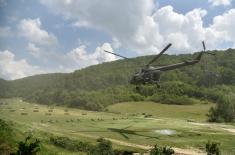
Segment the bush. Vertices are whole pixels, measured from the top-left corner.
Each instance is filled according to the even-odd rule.
[[[194,99],[184,95],[180,96],[168,94],[154,94],[153,96],[148,99],[154,102],[159,102],[165,104],[170,104],[185,105],[190,105],[198,103],[198,100]]]
[[[156,145],[155,145],[153,149],[150,150],[150,155],[173,155],[174,154],[174,150],[170,147],[164,146],[165,147],[160,147]]]
[[[90,148],[93,147],[91,144],[84,142],[83,142],[76,140],[72,140],[66,137],[50,137],[50,142],[55,145],[62,148],[72,151],[81,151],[85,152],[89,151]]]
[[[114,155],[114,150],[113,150],[111,141],[107,140],[103,138],[99,138],[98,140],[97,138],[98,145],[91,150],[90,153],[92,155]]]
[[[97,146],[90,144],[86,142],[82,142],[77,140],[73,140],[66,137],[52,137],[54,136],[50,137],[50,142],[56,146],[72,151],[78,151],[85,152],[91,155],[114,155],[114,150],[113,152],[112,144],[110,141],[103,138],[101,138],[97,139],[98,144]]]
[[[29,114],[24,112],[22,113],[20,114],[22,115],[27,115]]]
[[[212,107],[209,112],[207,116],[208,116],[208,121],[213,122],[231,122],[235,120],[235,94],[229,93],[231,94],[226,95],[222,95],[219,97],[218,102],[215,107]]]
[[[10,136],[12,135],[12,130],[13,132],[12,128],[9,123],[1,119],[0,120],[0,136],[1,134],[0,138],[0,142],[1,140],[6,138],[6,139]]]
[[[114,150],[114,154],[117,155],[132,155],[136,152],[131,151],[123,150]]]
[[[144,99],[144,97],[139,94],[137,94],[133,93],[131,96],[132,100],[135,101],[143,101]]]
[[[25,138],[25,141],[22,141],[18,143],[18,150],[16,154],[19,155],[36,155],[36,153],[40,151],[40,142],[37,138],[35,141],[30,140],[33,138],[30,136],[29,136]]]
[[[1,119],[0,120],[0,154],[6,154],[6,155],[11,153],[13,149],[12,145],[11,144],[12,141],[14,141],[13,136],[14,138],[14,133],[10,122],[7,122]]]
[[[206,149],[207,155],[220,155],[221,154],[219,146],[221,144],[214,142],[210,142],[209,140],[206,144]]]

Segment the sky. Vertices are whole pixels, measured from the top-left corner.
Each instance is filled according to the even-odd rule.
[[[159,53],[169,42],[174,45],[165,53],[170,54],[180,54],[197,52],[202,50],[201,40],[205,40],[206,44],[208,50],[219,49],[235,48],[235,0],[0,0],[0,78],[8,80],[17,79],[37,74],[60,72],[71,72],[89,66],[119,59],[115,56],[104,52],[103,50],[107,50],[113,52],[129,57],[134,57]]]

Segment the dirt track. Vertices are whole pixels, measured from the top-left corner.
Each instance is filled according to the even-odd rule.
[[[109,140],[113,143],[119,145],[131,147],[135,148],[139,148],[147,151],[151,149],[153,146],[148,145],[144,145],[133,143],[123,141],[115,139],[109,138],[104,138],[108,140]],[[207,154],[199,150],[193,148],[187,149],[173,147],[174,150],[177,155],[205,155]],[[79,132],[80,131],[67,130],[67,132],[69,132],[71,134],[80,136],[92,139],[97,139],[100,137],[98,136],[92,135]],[[35,125],[34,128],[35,129],[43,131],[47,131],[48,132],[46,128],[42,126]],[[50,132],[57,133],[58,130],[57,130],[53,129],[55,130],[50,130]]]
[[[211,127],[215,129],[224,130],[229,132],[234,135],[235,135],[235,128],[232,128],[228,125],[224,125],[213,123],[191,123],[191,124],[200,126],[204,126]]]
[[[115,139],[109,138],[104,138],[111,141],[112,143],[124,146],[135,147],[133,148],[138,148],[146,150],[150,150],[152,147],[153,146],[145,145],[137,144],[123,141]],[[202,152],[199,150],[193,149],[189,149],[175,148],[175,147],[173,148],[176,154],[181,155],[205,155],[207,154]],[[80,133],[73,131],[74,134],[85,137],[93,139],[95,139],[99,138],[98,136],[90,135],[82,133]]]

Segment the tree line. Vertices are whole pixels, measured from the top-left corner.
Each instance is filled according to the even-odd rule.
[[[216,54],[216,57],[204,55],[200,63],[193,66],[189,66],[168,72],[162,74],[161,79],[160,88],[150,85],[141,86],[137,91],[135,87],[128,84],[130,77],[142,66],[154,57],[152,56],[146,56],[125,60],[120,60],[93,66],[70,73],[59,73],[38,75],[12,81],[8,81],[0,79],[0,97],[22,97],[24,100],[36,103],[50,105],[60,105],[93,110],[105,111],[107,106],[116,103],[130,101],[150,101],[168,104],[193,104],[211,102],[217,103],[208,113],[209,121],[234,121],[234,114],[235,74],[235,50],[229,49],[225,51],[210,51]],[[194,54],[174,55],[164,55],[153,65],[158,66],[175,63],[191,59],[197,56],[198,52]]]

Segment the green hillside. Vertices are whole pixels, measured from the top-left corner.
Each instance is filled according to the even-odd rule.
[[[51,74],[37,75],[16,80],[10,81],[0,80],[0,97],[21,97],[25,100],[36,103],[51,105],[64,105],[72,107],[76,107],[93,110],[105,110],[108,105],[121,102],[134,101],[151,101],[172,104],[193,104],[209,102],[215,102],[222,101],[221,96],[227,95],[234,96],[235,88],[235,50],[231,49],[224,51],[210,51],[216,54],[216,56],[204,55],[200,63],[193,66],[184,67],[170,72],[163,73],[161,77],[161,85],[160,89],[155,86],[142,86],[140,90],[137,91],[134,86],[129,85],[128,82],[131,76],[155,56],[146,56],[123,60],[119,60],[92,66],[70,73],[55,73]],[[153,65],[158,66],[180,62],[192,59],[196,57],[198,53],[193,54],[177,55],[164,55]]]

